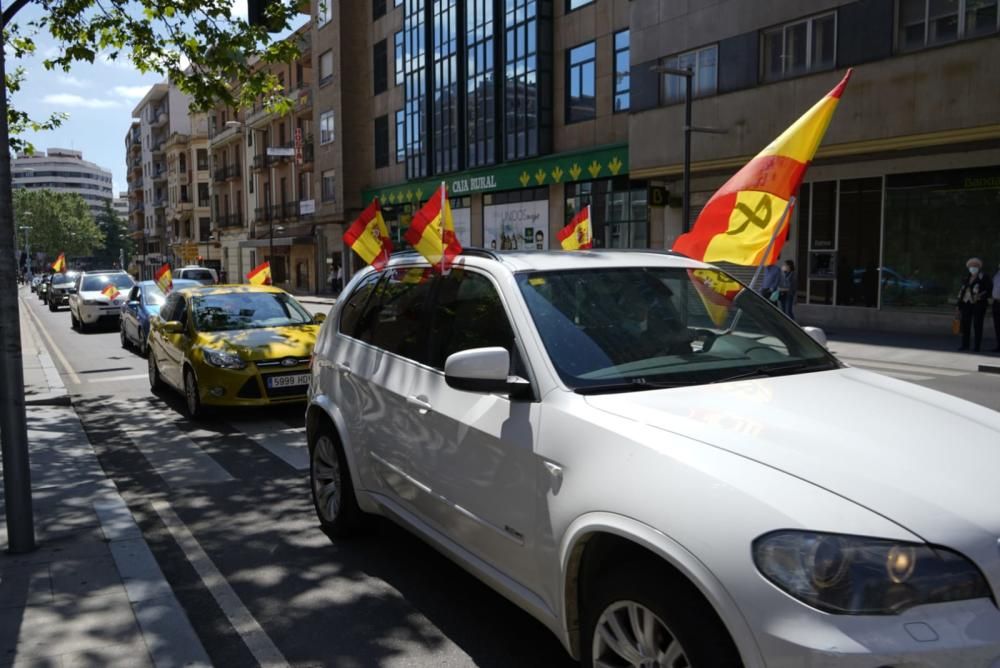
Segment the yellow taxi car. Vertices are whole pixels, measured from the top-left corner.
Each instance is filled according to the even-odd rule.
[[[305,399],[310,377],[308,366],[323,315],[312,315],[290,295],[281,289],[267,286],[232,285],[187,288],[170,292],[156,317],[152,318],[148,340],[148,367],[150,386],[155,392],[169,385],[183,394],[190,417],[199,417],[207,406],[254,406],[298,402]]]

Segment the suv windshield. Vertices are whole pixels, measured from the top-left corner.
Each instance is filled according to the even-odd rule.
[[[102,274],[88,275],[84,276],[81,288],[82,292],[99,292],[109,283],[120,289],[129,288],[133,287],[133,281],[129,275],[125,273],[114,273],[110,274]]]
[[[214,277],[210,271],[203,269],[183,269],[179,272],[182,278],[198,281],[205,281],[214,282]]]
[[[61,285],[75,282],[79,274],[78,272],[67,272],[53,275],[51,282],[54,285]]]
[[[581,393],[625,391],[726,381],[762,375],[780,375],[838,368],[835,358],[764,299],[721,271],[654,267],[637,267],[522,273],[516,278],[543,343],[564,384]]]
[[[262,328],[294,325],[311,324],[313,320],[309,313],[289,296],[283,293],[232,292],[192,296],[195,329],[205,332]]]

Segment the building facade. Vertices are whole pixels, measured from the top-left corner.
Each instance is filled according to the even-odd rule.
[[[173,259],[171,246],[173,235],[168,227],[167,210],[170,203],[167,151],[168,141],[177,136],[188,136],[191,132],[191,120],[189,114],[191,98],[169,83],[161,83],[153,86],[132,111],[133,123],[126,137],[126,156],[129,163],[130,199],[136,208],[133,213],[135,228],[133,232],[137,242],[135,270],[144,278],[148,278],[164,263]]]
[[[38,152],[30,155],[21,153],[12,162],[12,188],[43,189],[59,192],[78,194],[86,201],[95,217],[113,200],[112,175],[110,171],[83,159],[82,152],[68,149],[52,148],[47,151]]]
[[[129,200],[127,191],[121,191],[112,201],[112,208],[117,216],[123,221],[127,220],[129,213]]]
[[[668,248],[683,228],[680,205],[684,112],[683,79],[654,71],[655,66],[694,68],[693,123],[726,131],[725,135],[695,134],[692,143],[692,219],[718,186],[836,84],[849,66],[855,71],[798,197],[783,258],[795,260],[799,269],[799,319],[814,324],[837,324],[912,331],[946,332],[967,257],[981,256],[993,274],[1000,263],[1000,71],[992,65],[1000,55],[997,0],[957,0],[945,4],[920,0],[813,0],[798,3],[719,0],[668,4],[653,0],[635,0],[631,3],[633,96],[628,128],[632,174],[669,191],[668,207],[650,209],[651,220]]]
[[[205,113],[190,113],[190,134],[174,133],[167,138],[164,149],[167,172],[166,238],[169,251],[169,260],[173,266],[197,264],[221,270],[221,259],[220,244],[214,240],[211,227],[208,119]]]

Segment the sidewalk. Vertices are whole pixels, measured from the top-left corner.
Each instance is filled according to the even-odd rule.
[[[28,428],[37,550],[23,555],[0,554],[0,668],[12,666],[154,666],[209,665],[209,659],[113,482],[106,477],[70,402],[65,388],[22,302],[20,319],[26,387]],[[0,540],[6,548],[6,522],[0,497]]]
[[[959,336],[935,336],[846,329],[826,329],[830,350],[846,360],[857,360],[880,361],[955,370],[1000,373],[1000,354],[992,351],[996,344],[991,331],[985,332],[982,352],[957,351],[960,341]]]

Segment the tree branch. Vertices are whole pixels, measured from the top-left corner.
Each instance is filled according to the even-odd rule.
[[[5,9],[0,17],[0,29],[6,28],[6,27],[13,19],[16,14],[26,5],[33,0],[15,0],[12,4]]]

